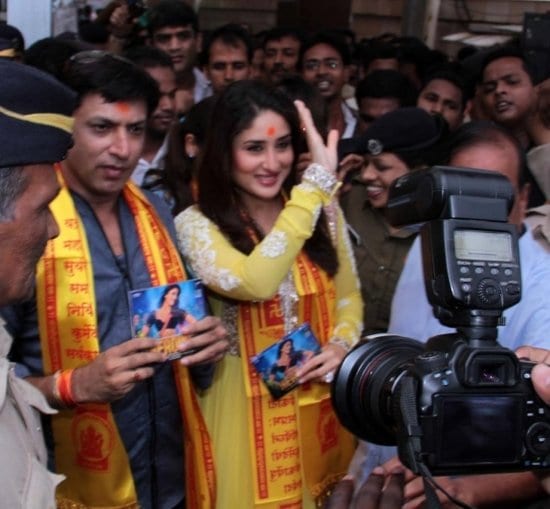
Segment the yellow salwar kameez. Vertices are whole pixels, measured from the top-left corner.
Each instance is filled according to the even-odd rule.
[[[214,313],[221,316],[228,330],[232,344],[230,353],[218,364],[212,386],[201,396],[201,404],[213,444],[217,483],[217,509],[247,508],[276,509],[314,508],[327,489],[347,470],[356,442],[339,424],[332,409],[329,385],[322,383],[309,383],[274,401],[251,366],[250,357],[280,339],[285,333],[284,317],[289,299],[294,301],[295,325],[308,321],[322,346],[334,339],[352,344],[359,338],[362,316],[362,303],[351,249],[342,215],[327,193],[312,184],[301,184],[294,187],[273,228],[248,256],[238,251],[211,221],[194,205],[175,218],[179,246],[191,270],[214,294],[211,302]],[[332,279],[309,260],[302,250],[305,240],[312,234],[322,206],[332,207],[334,242],[338,252],[339,270]]]

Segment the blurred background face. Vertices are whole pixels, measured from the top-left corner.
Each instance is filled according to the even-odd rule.
[[[226,44],[220,40],[216,40],[210,47],[208,64],[205,68],[205,72],[211,83],[212,87],[214,93],[220,93],[226,86],[235,81],[248,79],[250,75],[250,64],[248,60],[247,50],[244,43],[240,43],[235,46]]]
[[[297,67],[300,49],[300,41],[292,36],[285,36],[281,38],[268,41],[265,45],[264,50],[264,67],[267,79],[274,83],[278,83],[285,74],[294,73],[297,71]]]
[[[327,44],[321,43],[313,46],[304,53],[302,74],[304,79],[309,83],[314,86],[325,99],[331,99],[341,94],[342,88],[347,81],[347,67],[345,67],[339,52],[334,48]]]
[[[456,129],[463,123],[462,91],[452,83],[446,80],[438,79],[434,79],[427,84],[421,91],[417,101],[417,106],[432,114],[439,114],[443,116],[449,125],[451,131]]]
[[[254,49],[251,65],[250,78],[255,79],[264,80],[266,72],[264,65],[264,51],[262,47]]]
[[[198,39],[192,27],[188,25],[184,26],[163,27],[155,31],[152,37],[152,45],[164,51],[170,55],[176,72],[188,71],[194,66],[198,49]]]
[[[150,116],[147,121],[147,129],[150,134],[160,137],[164,137],[176,118],[176,103],[175,99],[176,93],[176,80],[175,73],[171,68],[165,67],[156,67],[154,68],[146,68],[145,71],[157,82],[160,92],[159,102],[155,110]]]
[[[523,67],[523,61],[516,57],[503,57],[493,61],[484,69],[480,97],[485,111],[492,120],[500,124],[513,128],[524,121],[533,109],[535,99],[534,88],[529,76]]]

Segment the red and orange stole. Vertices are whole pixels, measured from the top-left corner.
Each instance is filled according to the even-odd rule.
[[[37,298],[39,325],[45,375],[50,375],[61,369],[75,368],[93,360],[99,353],[96,306],[92,265],[85,230],[58,167],[57,171],[63,189],[50,207],[61,230],[60,236],[48,243],[45,253],[37,266]],[[109,404],[83,404],[69,410],[64,410],[52,418],[55,447],[56,470],[68,477],[58,488],[58,508],[96,507],[125,508],[138,507],[134,485],[127,455],[117,430]],[[187,506],[200,509],[215,509],[215,471],[210,441],[187,369],[174,361],[174,379],[177,387],[184,426],[185,478]],[[129,184],[123,189],[123,196],[134,217],[141,247],[152,285],[162,285],[187,279],[181,260],[168,232],[151,205],[135,185]]]
[[[284,320],[280,299],[276,297],[268,301],[260,302],[243,302],[239,304],[238,332],[242,342],[242,365],[245,375],[248,404],[249,422],[256,504],[263,509],[288,508],[301,508],[302,490],[309,490],[314,498],[319,496],[346,472],[355,447],[355,440],[340,424],[331,405],[329,385],[313,383],[292,391],[279,400],[273,400],[249,358],[284,336]],[[300,298],[298,308],[299,323],[309,322],[321,345],[325,345],[334,326],[335,303],[336,295],[334,282],[302,253],[297,258],[292,268],[295,287]]]

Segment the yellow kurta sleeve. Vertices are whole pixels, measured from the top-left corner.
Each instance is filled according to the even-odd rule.
[[[300,184],[292,189],[290,198],[286,203],[273,228],[248,256],[234,247],[214,223],[204,216],[196,206],[191,206],[176,217],[175,222],[179,248],[195,276],[201,278],[206,286],[215,292],[230,298],[240,300],[265,300],[270,298],[276,293],[281,282],[284,279],[305,242],[312,234],[323,204],[331,198],[315,186]]]
[[[336,242],[339,264],[339,269],[335,277],[336,295],[336,312],[335,327],[332,333],[331,337],[345,340],[351,346],[359,340],[362,329],[363,303],[360,290],[360,284],[357,272],[352,248],[347,230],[346,223],[342,211],[335,200],[329,205],[333,210],[337,219]]]

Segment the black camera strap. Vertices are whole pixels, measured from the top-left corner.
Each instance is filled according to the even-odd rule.
[[[449,500],[462,509],[476,509],[452,496],[436,482],[426,465],[424,463],[420,463],[419,467],[424,483],[425,492],[427,503],[427,509],[440,509],[442,507],[436,492],[438,490],[442,492]]]
[[[427,509],[443,509],[436,491],[439,490],[452,502],[462,509],[475,509],[453,497],[436,482],[428,468],[423,461],[421,455],[421,441],[422,431],[418,421],[416,404],[416,398],[417,380],[410,376],[404,376],[400,382],[399,405],[404,427],[402,432],[406,434],[406,440],[399,441],[406,444],[407,451],[400,451],[400,456],[403,455],[409,459],[410,465],[414,472],[422,476],[424,484],[426,499],[426,505]]]

